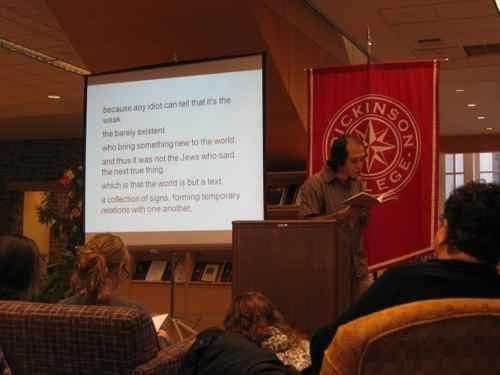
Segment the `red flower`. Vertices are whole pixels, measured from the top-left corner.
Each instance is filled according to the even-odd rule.
[[[75,176],[72,170],[70,169],[69,168],[59,180],[60,184],[64,186],[68,186],[73,180],[75,177]]]
[[[75,219],[79,217],[81,213],[79,208],[73,208],[70,213],[70,218],[74,220]]]
[[[66,174],[64,175],[59,179],[59,183],[64,186],[69,186],[67,185],[71,184],[71,180]]]

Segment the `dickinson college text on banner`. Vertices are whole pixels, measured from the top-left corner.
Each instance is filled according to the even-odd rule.
[[[366,147],[367,157],[361,177],[368,193],[377,195],[393,191],[399,198],[372,208],[368,227],[365,232],[365,241],[370,267],[380,268],[399,260],[425,254],[432,246],[437,216],[438,191],[437,116],[438,62],[422,62],[362,65],[314,70],[310,74],[310,96],[311,102],[309,168],[309,174],[318,172],[328,157],[330,145],[335,139],[344,134],[351,134],[360,138]]]

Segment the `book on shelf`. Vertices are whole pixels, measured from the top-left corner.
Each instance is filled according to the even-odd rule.
[[[161,278],[162,281],[172,281],[172,262],[170,261],[168,261]]]
[[[145,278],[146,281],[160,281],[162,278],[163,273],[165,268],[167,264],[167,261],[152,261],[148,271]]]
[[[191,278],[191,281],[200,281],[204,271],[206,263],[202,262],[196,262],[195,266],[194,266]]]
[[[141,261],[137,263],[134,274],[133,279],[134,280],[145,280],[152,262],[150,260],[146,261]]]
[[[232,263],[228,262],[226,263],[225,263],[221,274],[220,281],[223,282],[232,282]]]
[[[220,267],[220,264],[212,263],[209,264],[206,264],[205,268],[202,275],[201,281],[208,282],[216,282]]]
[[[286,201],[289,188],[288,187],[284,187],[283,189],[282,187],[282,195],[281,195],[279,204],[282,205],[286,204]]]
[[[285,199],[284,204],[288,205],[292,205],[295,204],[296,198],[297,197],[300,186],[297,184],[292,184],[294,185],[290,185],[286,190],[286,195]]]
[[[398,199],[397,195],[391,191],[378,195],[372,195],[368,193],[364,192],[358,193],[343,201],[343,205],[350,205],[354,207],[360,207],[368,209],[391,200]]]
[[[186,280],[185,269],[185,263],[184,259],[180,259],[176,261],[175,270],[175,282],[185,282]],[[173,269],[171,261],[168,261],[165,268],[164,269],[161,279],[163,281],[172,281],[172,273]]]
[[[186,276],[185,261],[183,257],[176,262],[175,273],[175,282],[178,283],[186,282]]]
[[[279,205],[281,201],[283,194],[283,188],[281,187],[269,187],[267,191],[266,198],[267,196],[267,204],[272,205]]]

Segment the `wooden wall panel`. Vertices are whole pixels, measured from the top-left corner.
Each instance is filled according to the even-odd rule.
[[[256,18],[262,37],[265,41],[274,60],[280,77],[296,109],[302,126],[307,130],[307,114],[308,110],[307,95],[307,75],[304,69],[311,68],[346,64],[348,60],[344,44],[340,35],[334,32],[333,28],[302,1],[292,0],[284,2],[265,0],[260,3],[256,1],[253,6]]]
[[[175,286],[175,316],[186,320],[189,324],[204,328],[215,325],[221,326],[225,315],[231,302],[231,285],[197,284],[180,284]],[[171,300],[170,297],[170,284],[163,282],[132,281],[120,288],[119,295],[121,297],[142,303],[150,313],[169,313]]]

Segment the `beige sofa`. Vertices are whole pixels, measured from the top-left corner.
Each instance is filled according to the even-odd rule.
[[[326,351],[320,375],[398,375],[402,374],[431,375],[463,375],[467,374],[496,375],[500,374],[500,299],[443,299],[410,303],[386,309],[355,320],[339,328],[334,339]]]

